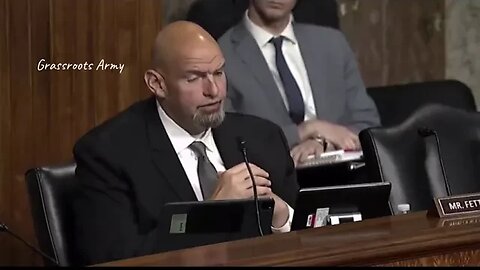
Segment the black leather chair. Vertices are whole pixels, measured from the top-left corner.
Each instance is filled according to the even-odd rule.
[[[200,25],[216,39],[220,37],[230,28],[240,21],[243,17],[250,0],[196,0],[190,7],[187,13],[186,20],[194,22]],[[338,29],[339,27],[338,7],[336,0],[298,0],[296,5],[292,12],[296,21],[306,23],[321,25]]]
[[[416,110],[424,105],[433,103],[438,104],[442,104],[457,108],[463,109],[467,111],[476,111],[476,107],[473,95],[469,87],[457,80],[440,80],[434,81],[411,83],[367,88],[367,92],[372,98],[376,104],[382,122],[382,126],[392,126],[397,125],[406,119]]]
[[[71,199],[73,192],[77,185],[75,174],[75,164],[71,163],[66,165],[36,168],[30,169],[25,174],[33,220],[34,227],[39,246],[42,251],[57,261],[59,266],[71,266],[76,264],[72,248],[72,219],[70,205]],[[50,261],[45,260],[45,265],[54,265]]]
[[[412,211],[427,210],[432,206],[432,197],[448,195],[447,188],[442,172],[441,161],[443,161],[448,185],[452,195],[476,192],[480,192],[480,113],[467,111],[460,109],[438,104],[430,104],[419,109],[401,124],[393,127],[377,127],[364,130],[359,134],[367,169],[370,180],[388,182],[392,184],[391,198],[392,209],[398,214],[397,204],[409,203]],[[425,137],[419,136],[419,129],[430,129],[432,135]],[[439,155],[435,138],[432,132],[437,132],[440,149]]]

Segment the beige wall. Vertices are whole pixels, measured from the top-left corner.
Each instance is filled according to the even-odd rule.
[[[468,85],[472,89],[476,99],[477,108],[480,108],[480,0],[446,0],[446,77],[460,80]]]
[[[445,75],[444,24],[444,0],[338,0],[339,8],[341,27],[356,54],[364,80],[367,86],[377,86],[443,79]]]

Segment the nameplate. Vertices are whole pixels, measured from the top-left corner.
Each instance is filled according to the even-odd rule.
[[[476,216],[467,217],[447,218],[439,219],[438,226],[441,227],[452,227],[465,225],[474,224],[480,224],[480,214]]]
[[[472,194],[467,194],[451,196],[447,197],[435,198],[434,199],[436,210],[436,215],[441,218],[469,216],[476,215],[480,214],[480,193],[470,193]]]

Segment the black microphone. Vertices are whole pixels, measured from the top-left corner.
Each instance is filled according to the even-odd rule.
[[[251,179],[253,187],[254,199],[256,211],[256,219],[259,232],[260,236],[264,236],[260,218],[259,211],[258,199],[256,183],[255,184],[254,176],[251,170],[247,156],[246,143],[244,139],[240,137],[237,138],[238,146],[239,148],[242,153],[242,155]]]
[[[437,150],[438,157],[444,180],[447,196],[451,196],[451,192],[444,165],[442,155],[441,156],[440,144],[437,132],[434,130],[426,127],[422,127],[417,129],[417,131],[420,136],[424,138],[428,137],[433,135],[435,137],[435,141]]]
[[[435,131],[429,128],[425,127],[419,127],[417,131],[419,135],[423,137],[427,137],[435,134]]]
[[[6,224],[2,223],[0,223],[0,232],[5,232],[9,234],[18,240],[22,242],[32,250],[43,257],[45,259],[46,259],[52,263],[56,266],[59,266],[59,263],[51,257],[46,254],[32,245],[22,238],[13,232],[8,228]]]

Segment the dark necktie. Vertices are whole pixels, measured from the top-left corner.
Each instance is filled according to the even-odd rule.
[[[305,113],[304,101],[300,90],[287,64],[282,51],[283,36],[278,36],[280,37],[270,39],[275,48],[275,56],[277,69],[284,87],[285,93],[289,107],[289,113],[292,120],[297,124],[303,122]]]
[[[206,154],[206,147],[204,143],[199,141],[195,141],[189,146],[195,153],[198,159],[198,165],[197,169],[200,185],[202,192],[204,200],[209,199],[215,190],[217,183],[218,176],[217,172],[215,168],[208,158]]]

